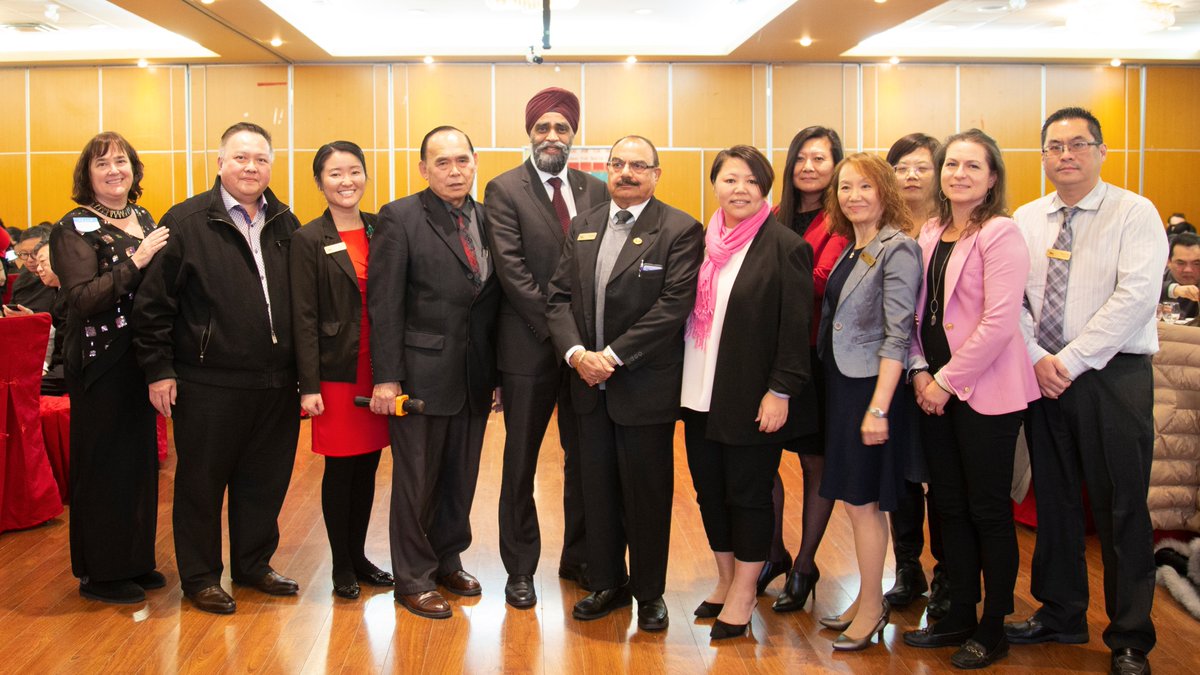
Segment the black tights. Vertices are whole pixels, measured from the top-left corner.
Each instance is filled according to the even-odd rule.
[[[381,455],[381,449],[365,454],[347,457],[326,456],[321,492],[322,510],[332,554],[334,583],[347,584],[355,581],[356,575],[373,571],[376,567],[366,559],[364,549],[375,490],[375,476]]]
[[[809,574],[815,570],[815,555],[823,537],[834,506],[834,501],[819,496],[819,490],[825,464],[823,455],[807,454],[799,454],[803,475],[803,507],[802,514],[803,528],[800,548],[794,560],[793,570]],[[781,478],[777,472],[772,496],[775,515],[775,522],[771,553],[771,561],[783,561],[786,555],[786,549],[783,541],[782,530],[785,495]]]

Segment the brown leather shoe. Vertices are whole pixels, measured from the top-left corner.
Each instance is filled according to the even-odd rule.
[[[240,585],[247,585],[267,594],[279,596],[293,595],[297,593],[299,589],[298,583],[271,570],[261,577],[247,580],[234,580]]]
[[[236,604],[232,597],[224,591],[220,585],[212,585],[194,593],[184,593],[185,597],[189,599],[196,608],[202,611],[218,614],[233,614],[236,609]]]
[[[437,590],[408,594],[395,593],[395,600],[414,614],[425,618],[438,619],[444,619],[452,616],[452,611],[449,604]]]
[[[481,586],[476,578],[470,574],[461,569],[446,575],[440,576],[437,580],[438,583],[454,594],[461,596],[477,596],[481,594]]]

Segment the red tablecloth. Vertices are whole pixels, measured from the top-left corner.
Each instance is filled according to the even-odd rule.
[[[41,371],[48,341],[50,318],[46,313],[32,316],[0,318],[0,406],[0,491],[0,532],[31,527],[63,513],[62,503],[44,445],[39,408]]]
[[[1038,525],[1034,485],[1031,481],[1025,500],[1019,503],[1014,502],[1014,520],[1019,523],[1036,529]],[[1090,501],[1088,497],[1086,487],[1084,487],[1082,496],[1085,519],[1085,532],[1090,535],[1095,532],[1094,522],[1091,511]]]

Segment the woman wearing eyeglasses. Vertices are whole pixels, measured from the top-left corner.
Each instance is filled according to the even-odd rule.
[[[938,217],[927,222],[919,238],[926,272],[918,300],[919,319],[914,329],[910,355],[911,381],[922,411],[920,426],[935,506],[941,518],[947,563],[953,583],[949,611],[937,624],[904,634],[905,643],[918,647],[960,646],[950,662],[958,668],[982,668],[1008,654],[1002,620],[1014,609],[1013,593],[1018,569],[1018,551],[1009,496],[1017,435],[1027,403],[1039,398],[1039,389],[1019,326],[1025,286],[1030,264],[1026,244],[1014,221],[1005,212],[1005,167],[996,143],[980,130],[974,129],[949,137],[934,161],[940,169]],[[982,619],[976,617],[982,571],[985,593]]]
[[[706,255],[699,274],[697,298],[685,338],[682,400],[688,461],[708,541],[717,566],[717,586],[694,612],[700,618],[717,618],[709,634],[714,640],[744,635],[756,602],[756,581],[770,551],[774,522],[772,491],[784,441],[815,429],[815,403],[807,344],[811,311],[811,247],[799,236],[777,223],[765,198],[775,176],[767,159],[756,149],[741,144],[718,153],[710,174],[720,207],[708,224],[705,242]]]
[[[910,218],[889,165],[876,155],[861,153],[845,158],[835,170],[833,186],[826,199],[831,231],[853,238],[832,271],[826,288],[818,341],[827,387],[826,468],[819,492],[823,498],[842,501],[851,521],[861,586],[855,601],[839,615],[819,619],[824,626],[843,631],[833,644],[835,651],[864,650],[889,622],[890,609],[882,594],[882,575],[888,537],[887,512],[893,512],[903,487],[905,439],[898,429],[905,410],[896,394],[907,358],[921,271],[920,248],[901,229]]]

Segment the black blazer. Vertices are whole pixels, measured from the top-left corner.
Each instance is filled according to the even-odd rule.
[[[290,266],[293,334],[301,394],[318,394],[320,381],[354,382],[356,378],[362,314],[362,299],[354,266],[346,247],[327,254],[326,247],[339,245],[342,240],[327,208],[323,215],[311,221],[293,234],[290,249]],[[368,233],[376,224],[376,215],[364,212],[360,215]]]
[[[698,270],[703,252],[703,228],[688,214],[652,198],[635,222],[616,261],[606,288],[604,327],[607,345],[595,344],[595,259],[609,220],[609,201],[574,219],[557,269],[550,283],[547,318],[557,356],[561,359],[569,348],[579,344],[596,352],[609,345],[623,362],[607,381],[607,410],[614,423],[630,426],[671,422],[678,418],[682,372],[684,324],[694,305]],[[589,387],[580,377],[571,378],[572,399],[577,413],[588,414],[598,405],[597,389]]]
[[[376,231],[371,241],[368,297],[374,383],[400,381],[404,393],[426,401],[426,415],[456,415],[466,403],[475,414],[488,411],[496,381],[494,348],[495,326],[501,291],[494,272],[476,290],[457,229],[441,199],[430,188],[385,205],[379,212]],[[475,218],[483,233],[488,228],[482,206],[476,204]]]
[[[731,445],[758,445],[789,440],[817,430],[816,392],[812,382],[809,341],[813,308],[812,248],[802,237],[779,223],[773,215],[769,217],[750,244],[731,290],[719,343],[706,431],[707,439]],[[761,399],[768,390],[790,395],[786,424],[772,434],[761,433],[755,420]]]
[[[565,236],[552,204],[532,163],[528,161],[494,178],[486,187],[484,202],[489,224],[489,237],[496,274],[505,294],[501,302],[497,340],[499,369],[504,372],[532,375],[546,372],[561,363],[550,342],[545,313],[548,284],[558,263]],[[567,181],[579,215],[608,200],[607,186],[592,175],[569,168]]]

